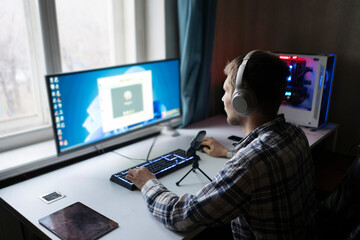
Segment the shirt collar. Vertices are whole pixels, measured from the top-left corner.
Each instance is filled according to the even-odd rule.
[[[240,141],[236,143],[232,143],[234,144],[232,145],[238,149],[247,145],[260,135],[265,132],[269,131],[271,129],[282,128],[285,123],[286,123],[285,118],[283,114],[279,114],[275,119],[264,124],[258,127],[248,134],[245,138]]]

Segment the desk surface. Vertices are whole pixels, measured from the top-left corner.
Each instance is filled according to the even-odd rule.
[[[150,214],[139,191],[130,191],[110,181],[110,176],[119,171],[133,166],[142,162],[124,158],[112,152],[104,154],[66,167],[8,187],[0,190],[0,196],[10,210],[16,213],[20,219],[27,224],[40,230],[43,235],[55,240],[57,237],[38,223],[39,219],[67,206],[79,201],[119,223],[119,228],[106,235],[100,239],[177,239],[190,238],[199,231],[199,229],[189,233],[179,233],[168,230],[156,219]],[[216,116],[194,124],[184,129],[179,129],[180,136],[175,137],[160,135],[155,139],[155,143],[150,155],[150,159],[179,148],[186,150],[195,134],[200,130],[207,130],[207,136],[213,137],[225,146],[230,147],[232,142],[226,138],[231,135],[237,135],[242,136],[241,128],[237,126],[229,126],[226,122],[226,118],[222,116]],[[172,191],[180,195],[186,193],[194,194],[209,181],[199,172],[191,173],[184,179],[179,187],[174,184],[192,167],[188,166],[160,179],[162,183]],[[145,158],[154,139],[151,138],[114,150],[123,155],[133,158]],[[222,167],[227,159],[223,158],[214,158],[204,153],[198,152],[200,158],[199,167],[212,178]],[[331,126],[317,131],[305,131],[308,137],[311,146],[315,145],[334,131],[336,127]],[[40,200],[39,196],[54,191],[59,191],[67,196],[51,204],[47,204]]]

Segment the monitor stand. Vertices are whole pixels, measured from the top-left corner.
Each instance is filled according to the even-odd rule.
[[[174,137],[179,136],[179,132],[171,126],[171,122],[169,121],[166,122],[160,125],[164,128],[161,130],[161,134]]]

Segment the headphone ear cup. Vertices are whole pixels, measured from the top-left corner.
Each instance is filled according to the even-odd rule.
[[[234,109],[236,113],[243,117],[247,116],[253,112],[256,107],[257,103],[257,99],[255,93],[249,88],[237,88],[233,95],[232,102],[232,104]]]
[[[232,105],[236,113],[243,117],[247,116],[253,112],[257,105],[257,99],[255,94],[252,89],[248,87],[243,84],[243,77],[246,66],[246,65],[252,54],[258,51],[259,50],[254,50],[250,52],[243,58],[243,60],[238,69],[236,77],[236,81],[235,88],[232,99]]]

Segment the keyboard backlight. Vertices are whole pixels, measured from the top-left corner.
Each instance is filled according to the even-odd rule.
[[[130,184],[134,184],[133,183],[129,181],[124,178],[119,176],[120,175],[115,175],[116,178],[117,176],[117,178],[126,182]]]

